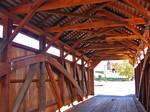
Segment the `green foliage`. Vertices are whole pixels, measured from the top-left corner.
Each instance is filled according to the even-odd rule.
[[[112,64],[112,65],[116,72],[120,74],[121,76],[125,76],[128,80],[132,78],[134,74],[133,66],[126,61],[121,62],[123,63],[118,63]]]
[[[108,77],[110,78],[104,77],[99,77],[94,79],[97,81],[125,81],[129,79],[126,78],[120,78]]]

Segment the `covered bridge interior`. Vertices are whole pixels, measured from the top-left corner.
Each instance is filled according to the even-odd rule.
[[[0,0],[0,23],[2,27],[3,34],[0,38],[0,112],[52,112],[63,107],[61,106],[72,104],[74,100],[82,101],[85,96],[94,95],[94,82],[93,69],[101,60],[119,60],[128,59],[131,64],[135,66],[135,74],[136,96],[148,112],[150,112],[150,67],[149,63],[150,57],[149,58],[150,32],[150,0]],[[38,48],[19,43],[14,41],[17,36],[19,36],[20,33],[34,39],[38,42]],[[52,46],[60,50],[60,56],[55,56],[47,52]],[[71,56],[71,60],[66,59],[67,56]],[[141,59],[141,55],[144,55],[144,59]],[[145,48],[148,48],[147,52],[144,51]],[[26,44],[30,43],[30,40],[26,42]],[[25,41],[23,38],[21,41]]]

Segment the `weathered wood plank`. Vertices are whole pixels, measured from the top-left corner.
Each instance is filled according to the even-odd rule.
[[[60,109],[60,107],[61,107],[63,103],[61,97],[59,89],[55,81],[54,76],[54,75],[50,66],[49,63],[45,62],[46,69],[50,80],[51,80],[51,83],[55,93],[58,103],[58,109]]]
[[[136,105],[137,102],[139,105],[139,100],[138,102],[135,98],[134,100],[134,96],[130,95],[132,96],[111,96],[99,95],[97,96],[96,96],[84,102],[77,105],[72,108],[65,111],[66,112],[77,112],[75,111],[82,112],[145,112],[145,111],[141,109],[142,110],[138,110]],[[138,107],[138,108],[142,108],[143,107]]]
[[[46,99],[46,91],[45,78],[46,78],[44,70],[44,63],[43,62],[41,63],[40,64],[39,70],[40,68],[39,75],[39,112],[44,112],[45,111]]]
[[[12,111],[13,112],[18,112],[20,107],[27,92],[29,87],[32,82],[33,77],[35,73],[36,67],[35,65],[30,65],[29,71],[26,77],[26,79],[20,90],[16,99],[14,103],[14,105]]]

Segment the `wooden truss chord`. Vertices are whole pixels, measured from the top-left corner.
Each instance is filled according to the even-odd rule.
[[[55,81],[54,76],[54,75],[50,66],[49,63],[45,62],[46,69],[50,80],[51,80],[51,83],[55,93],[58,103],[58,108],[60,109],[63,103],[61,97],[59,89]]]
[[[62,27],[56,27],[58,26],[54,27],[56,26],[53,27],[45,28],[45,31],[50,32],[60,32],[74,30],[80,30],[92,28],[98,28],[113,27],[117,27],[124,26],[128,23],[124,22],[120,22],[112,21],[104,19],[100,21],[89,22],[85,23],[80,23],[73,25],[66,25]],[[140,20],[136,20],[136,22],[134,23],[133,21],[132,24],[143,24],[146,23],[142,20],[141,22],[141,18]]]
[[[100,3],[109,2],[112,0],[83,0],[85,1],[79,0],[56,0],[54,1],[50,1],[48,2],[44,5],[40,7],[37,11],[43,11],[55,9],[68,7],[82,5],[91,4]],[[31,10],[29,9],[32,9],[33,3],[28,3],[30,4],[24,4],[13,9],[12,8],[13,12],[14,13],[27,13]]]

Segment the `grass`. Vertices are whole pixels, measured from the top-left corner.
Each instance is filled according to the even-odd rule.
[[[95,78],[95,80],[100,81],[128,81],[128,79],[126,78],[120,78],[108,77],[110,78],[104,77],[98,77],[100,78]]]

